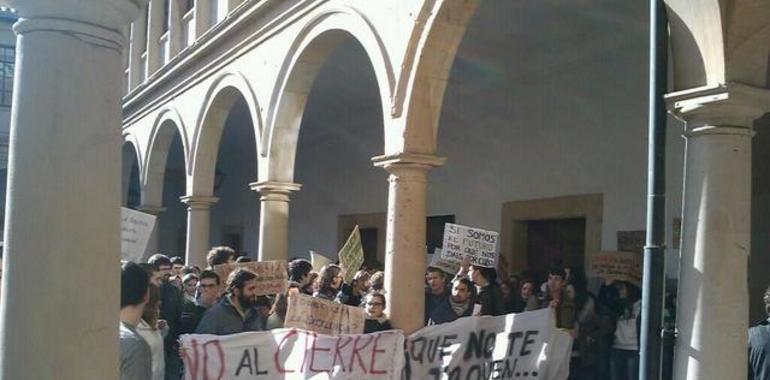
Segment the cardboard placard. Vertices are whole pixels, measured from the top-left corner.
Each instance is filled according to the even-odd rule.
[[[220,276],[221,292],[225,291],[226,285],[225,283],[229,274],[237,268],[245,268],[257,273],[257,285],[258,283],[257,295],[268,295],[284,293],[288,290],[288,277],[287,262],[283,260],[277,260],[275,261],[269,261],[238,263],[222,264],[214,266],[214,271]]]
[[[344,278],[346,283],[351,284],[355,274],[360,268],[364,261],[364,253],[361,243],[361,239],[358,226],[357,224],[351,233],[348,239],[338,254],[340,265],[344,271]]]
[[[290,295],[284,326],[300,328],[324,334],[358,334],[363,333],[365,316],[364,308],[344,305],[299,293]]]
[[[592,257],[591,268],[593,275],[605,279],[610,279],[620,281],[626,281],[638,286],[641,284],[642,269],[642,255],[635,252],[624,252],[618,251],[616,252],[602,252]]]

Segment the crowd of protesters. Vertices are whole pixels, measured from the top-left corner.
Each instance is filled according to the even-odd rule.
[[[342,304],[363,308],[366,313],[364,333],[393,329],[385,312],[384,272],[363,267],[355,273],[349,283],[345,282],[343,267],[329,263],[316,273],[308,260],[294,259],[288,263],[289,286],[285,293],[269,296],[257,295],[257,273],[239,267],[223,280],[213,269],[215,265],[251,261],[227,247],[213,247],[207,256],[207,269],[186,266],[181,258],[155,254],[142,264],[124,263],[122,270],[121,318],[121,379],[180,380],[183,372],[178,340],[180,335],[192,333],[224,335],[250,331],[261,331],[284,327],[289,295],[300,293]],[[607,280],[603,282],[596,293],[589,291],[586,277],[581,271],[566,267],[553,267],[542,283],[526,273],[499,279],[496,269],[475,266],[464,260],[457,273],[447,273],[432,267],[427,268],[425,278],[425,325],[435,325],[470,316],[496,316],[548,308],[553,309],[557,327],[568,330],[574,339],[569,379],[625,380],[638,378],[638,364],[640,309],[640,289],[629,282]]]
[[[161,254],[152,255],[145,263],[124,262],[121,273],[121,309],[120,318],[121,380],[180,380],[183,373],[178,337],[190,333],[223,335],[283,328],[290,294],[300,293],[342,304],[363,308],[366,316],[364,333],[393,329],[384,312],[386,305],[383,289],[384,272],[363,269],[356,272],[351,283],[345,283],[342,267],[330,263],[316,272],[308,260],[296,259],[288,263],[288,289],[286,293],[267,296],[257,294],[257,274],[245,268],[236,268],[224,280],[213,270],[216,265],[250,261],[249,257],[239,257],[230,247],[213,247],[207,255],[208,268],[203,269],[193,266],[186,266],[180,257],[170,258]],[[225,290],[221,293],[222,284]]]

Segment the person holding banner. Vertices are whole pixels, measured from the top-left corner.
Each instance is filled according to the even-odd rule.
[[[380,293],[369,293],[365,298],[365,303],[366,319],[364,325],[364,333],[369,333],[393,329],[393,328],[384,312],[386,305],[386,301],[384,295]]]
[[[227,335],[249,331],[264,331],[265,322],[255,307],[258,287],[256,274],[248,269],[239,268],[231,272],[226,283],[227,287],[226,295],[222,297],[219,303],[207,310],[196,329],[197,334]]]
[[[335,300],[343,282],[342,268],[335,264],[326,264],[321,270],[318,290],[313,295],[313,297],[324,299],[330,301],[335,301]]]

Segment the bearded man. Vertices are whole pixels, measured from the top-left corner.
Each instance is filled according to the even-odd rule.
[[[206,311],[196,329],[196,333],[203,334],[226,335],[250,331],[261,331],[265,329],[265,320],[260,315],[256,308],[257,290],[257,274],[244,268],[235,269],[229,276],[226,283],[227,287],[227,293],[219,302]]]

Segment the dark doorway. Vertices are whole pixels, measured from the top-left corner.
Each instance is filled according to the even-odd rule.
[[[550,268],[555,265],[562,266],[570,266],[577,269],[582,269],[584,263],[586,222],[585,218],[571,218],[567,219],[534,220],[526,222],[527,228],[527,254],[528,270],[535,276],[538,281],[544,281]]]

